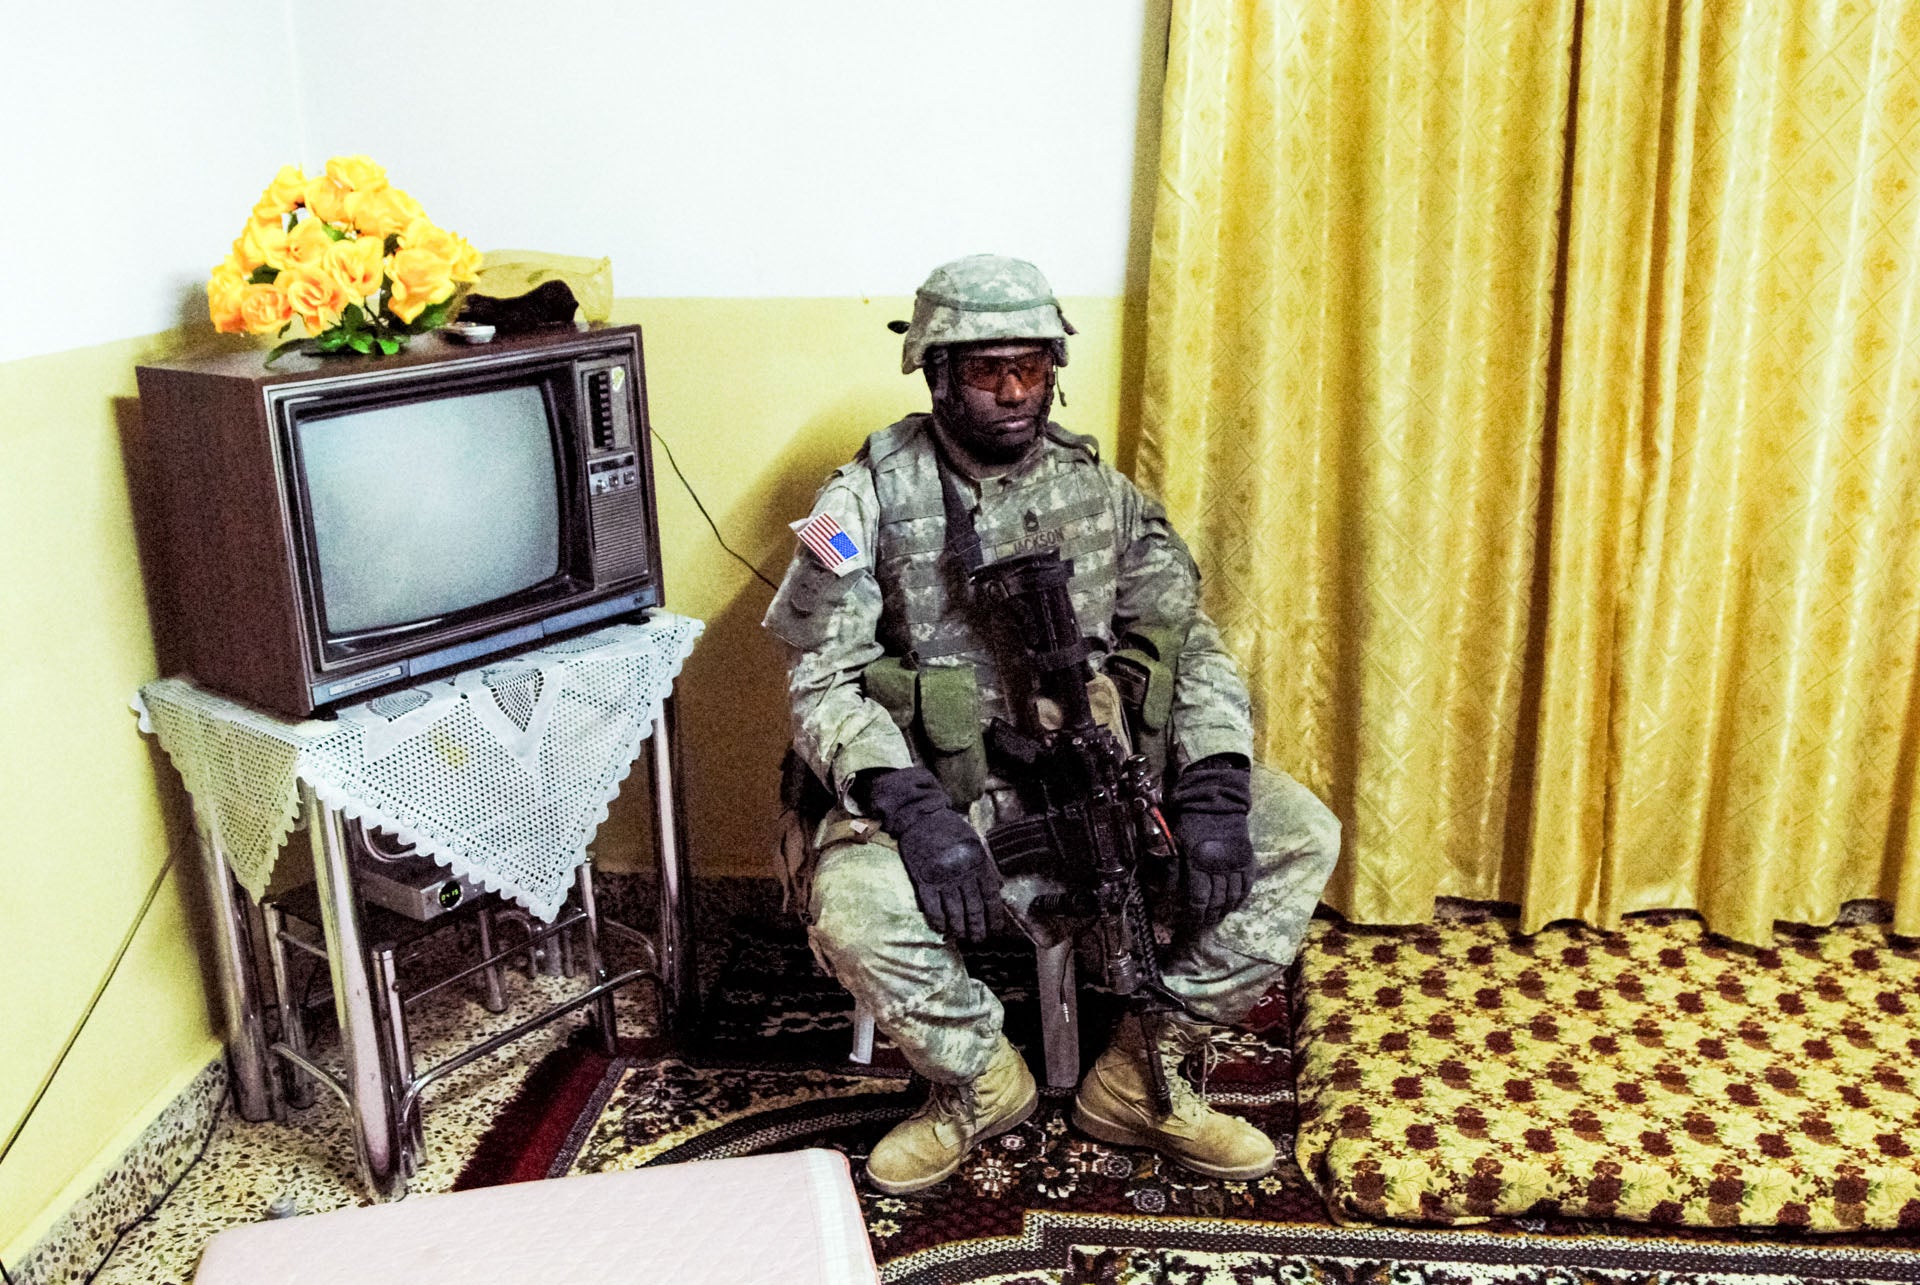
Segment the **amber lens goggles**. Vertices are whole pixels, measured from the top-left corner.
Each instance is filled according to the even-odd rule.
[[[960,358],[956,366],[959,379],[966,386],[980,391],[997,392],[1011,375],[1020,387],[1030,389],[1043,382],[1052,368],[1052,357],[1044,352],[1009,356],[968,355]]]

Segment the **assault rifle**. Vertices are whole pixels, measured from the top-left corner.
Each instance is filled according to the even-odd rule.
[[[1145,756],[1129,754],[1118,738],[1095,719],[1088,692],[1090,648],[1080,629],[1068,590],[1071,568],[1052,550],[1017,556],[980,567],[972,576],[977,602],[994,633],[1016,725],[996,718],[987,733],[989,748],[1039,805],[1024,818],[998,826],[986,836],[989,849],[1002,871],[1044,870],[1064,882],[1068,891],[1036,898],[1033,910],[1092,922],[1099,939],[1105,985],[1127,999],[1148,1049],[1154,1044],[1143,1022],[1148,1015],[1183,1007],[1164,984],[1141,880],[1144,865],[1161,865],[1174,855],[1173,839],[1159,810],[1159,791]],[[1162,1113],[1172,1109],[1165,1071],[1158,1056],[1148,1056],[1153,1092]]]

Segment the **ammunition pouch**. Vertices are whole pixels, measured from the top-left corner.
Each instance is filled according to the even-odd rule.
[[[988,771],[979,688],[975,672],[970,665],[948,665],[913,668],[900,658],[882,657],[863,670],[863,689],[868,697],[885,708],[897,726],[915,740],[924,762],[941,782],[954,806],[964,812],[982,793]]]
[[[1163,777],[1167,767],[1171,718],[1180,651],[1185,646],[1185,627],[1140,625],[1129,631],[1120,641],[1120,647],[1108,656],[1103,670],[1118,688],[1134,750],[1146,757],[1156,778]]]

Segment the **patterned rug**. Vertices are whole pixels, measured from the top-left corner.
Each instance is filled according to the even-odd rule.
[[[859,1194],[884,1280],[919,1285],[1253,1285],[1264,1282],[1490,1283],[1547,1280],[1616,1285],[1653,1281],[1920,1280],[1920,1238],[1658,1230],[1618,1222],[1502,1218],[1468,1230],[1341,1226],[1329,1219],[1319,1195],[1289,1159],[1269,1178],[1247,1184],[1206,1179],[1144,1153],[1080,1138],[1069,1126],[1070,1094],[1048,1094],[1031,1121],[972,1154],[952,1180],[917,1196],[892,1198],[863,1187]],[[870,1068],[849,1064],[850,1000],[815,970],[799,930],[787,920],[742,919],[726,933],[727,958],[709,995],[699,1046],[674,1050],[632,1042],[611,1060],[581,1046],[561,1050],[538,1069],[477,1152],[460,1188],[816,1145],[848,1153],[857,1174],[874,1142],[919,1101],[924,1092],[884,1043]],[[1290,1158],[1293,1148],[1292,1062],[1276,1000],[1261,1010],[1267,1032],[1235,1034],[1210,1078],[1213,1101],[1263,1126]],[[970,965],[1007,1000],[1009,1034],[1037,1065],[1031,951],[1012,947],[975,951]],[[1083,1061],[1101,1049],[1116,1009],[1093,988],[1082,988]]]

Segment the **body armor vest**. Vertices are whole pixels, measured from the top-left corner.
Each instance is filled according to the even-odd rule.
[[[866,456],[880,506],[874,569],[884,598],[878,641],[889,654],[906,657],[915,668],[970,665],[978,678],[982,719],[1007,715],[997,664],[985,636],[972,620],[966,569],[948,554],[937,448],[930,415],[914,415],[870,437]],[[1041,459],[1022,476],[984,483],[974,522],[986,563],[1050,547],[1074,565],[1070,593],[1081,628],[1111,649],[1120,535],[1108,485],[1091,442],[1049,423]]]

